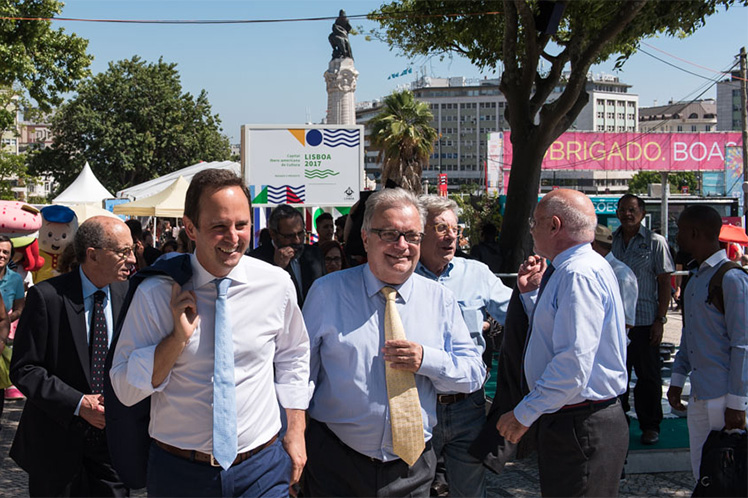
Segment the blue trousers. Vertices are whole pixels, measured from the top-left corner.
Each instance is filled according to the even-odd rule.
[[[443,457],[446,469],[447,482],[449,486],[450,496],[459,497],[486,497],[485,474],[485,468],[481,462],[467,452],[472,443],[479,435],[486,419],[485,397],[484,390],[480,389],[462,400],[451,404],[437,404],[437,424],[434,428],[432,440],[435,453],[437,457]]]
[[[193,462],[171,454],[152,442],[149,457],[147,487],[148,497],[172,497],[176,496],[215,497],[262,497],[275,498],[288,496],[291,471],[291,460],[279,440],[260,452],[244,461],[225,470],[199,462]]]

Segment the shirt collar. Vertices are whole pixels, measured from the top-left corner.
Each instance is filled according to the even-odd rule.
[[[100,290],[104,292],[108,301],[110,295],[109,284],[100,289],[95,286],[87,277],[83,271],[82,267],[79,266],[78,269],[81,280],[83,299],[87,299],[95,293],[95,292]]]
[[[413,289],[413,274],[402,284],[398,285],[391,285],[383,282],[373,275],[371,271],[368,263],[364,266],[363,273],[364,283],[367,295],[370,298],[379,293],[383,287],[388,286],[396,289],[398,296],[407,304]]]
[[[699,267],[699,272],[707,267],[714,267],[723,261],[728,259],[726,253],[725,249],[720,249],[704,261]]]
[[[552,263],[557,270],[563,263],[570,259],[577,254],[582,254],[588,252],[594,252],[589,242],[578,244],[563,251],[555,256],[555,257],[552,261]]]
[[[192,273],[193,288],[197,289],[222,277],[217,277],[208,272],[200,263],[197,258],[194,252],[190,254],[193,275]],[[237,266],[233,268],[225,278],[229,278],[233,281],[240,283],[248,283],[248,278],[246,272],[238,270],[241,265],[241,259],[240,262]]]
[[[453,258],[445,267],[444,271],[438,276],[419,261],[416,268],[416,272],[424,276],[433,280],[436,280],[440,277],[448,277],[453,267],[454,269],[456,257]]]

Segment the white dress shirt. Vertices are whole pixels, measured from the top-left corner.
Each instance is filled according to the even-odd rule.
[[[154,439],[180,448],[212,453],[212,416],[215,304],[217,293],[213,275],[204,270],[193,253],[191,257],[193,277],[182,289],[195,291],[200,322],[165,381],[154,389],[151,384],[156,346],[174,329],[170,303],[172,280],[165,277],[152,277],[143,282],[135,293],[121,332],[110,374],[115,392],[124,405],[133,405],[151,394],[152,398],[149,432]],[[229,274],[228,302],[233,329],[236,385],[238,451],[245,452],[270,440],[281,428],[279,404],[288,409],[306,409],[309,401],[309,341],[301,313],[296,301],[296,291],[288,273],[255,258],[242,257],[240,262]]]
[[[604,257],[612,267],[618,281],[623,301],[626,325],[630,327],[635,327],[636,308],[638,297],[638,285],[636,277],[633,271],[627,265],[616,258],[611,251]]]
[[[627,339],[622,301],[616,277],[610,265],[592,249],[588,242],[565,250],[553,259],[555,270],[549,279],[539,300],[535,303],[538,291],[521,294],[523,303],[531,319],[529,339],[524,360],[525,376],[531,392],[514,408],[514,415],[520,423],[528,427],[543,414],[556,412],[564,406],[590,400],[607,400],[625,392],[627,382],[626,359]]]

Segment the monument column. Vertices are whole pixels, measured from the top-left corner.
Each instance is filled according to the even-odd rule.
[[[354,65],[354,60],[349,57],[331,59],[328,69],[324,74],[328,96],[327,115],[327,123],[331,124],[352,125],[356,125],[355,104],[355,94],[357,79],[359,74]]]

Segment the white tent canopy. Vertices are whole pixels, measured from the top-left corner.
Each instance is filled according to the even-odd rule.
[[[147,197],[143,197],[137,200],[127,203],[115,205],[112,211],[117,214],[136,216],[150,216],[175,218],[183,216],[185,196],[190,183],[180,176],[167,187],[154,195]]]
[[[122,198],[128,198],[136,200],[151,196],[163,190],[173,183],[177,178],[182,177],[186,180],[188,184],[196,173],[205,169],[213,168],[220,169],[231,169],[235,174],[239,175],[241,170],[239,163],[228,161],[215,161],[213,162],[202,162],[165,175],[160,177],[126,189],[117,192],[117,197]]]
[[[100,206],[103,200],[114,197],[98,180],[92,171],[87,161],[85,166],[74,182],[58,196],[53,200],[54,204],[70,206],[77,204],[96,203]]]

